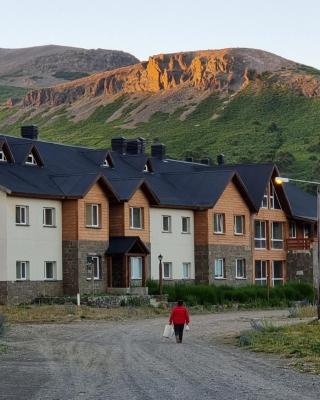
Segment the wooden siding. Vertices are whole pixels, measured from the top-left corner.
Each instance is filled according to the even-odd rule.
[[[149,206],[149,202],[147,198],[141,189],[138,189],[129,201],[124,204],[124,236],[139,236],[141,240],[147,243],[150,243],[150,219]],[[143,208],[143,229],[134,229],[130,228],[130,207],[139,207]]]
[[[83,199],[75,200],[67,200],[62,202],[62,236],[63,240],[83,240],[106,241],[109,239],[109,204],[108,199],[99,184],[95,184]],[[100,228],[89,228],[85,226],[85,206],[89,203],[100,204],[101,215],[100,216]]]
[[[250,211],[245,201],[242,197],[234,183],[230,182],[213,208],[208,210],[208,240],[209,244],[243,245],[250,246],[251,244],[251,234]],[[225,214],[225,232],[222,234],[218,234],[214,233],[213,220],[215,213],[221,213]],[[243,235],[238,235],[234,234],[234,215],[243,215],[245,220],[245,230]]]
[[[110,236],[124,236],[125,232],[124,231],[124,204],[110,204],[109,222],[110,230],[109,232]]]
[[[195,245],[208,245],[208,228],[209,230],[208,223],[208,210],[203,210],[205,211],[195,211],[194,214],[194,235]]]

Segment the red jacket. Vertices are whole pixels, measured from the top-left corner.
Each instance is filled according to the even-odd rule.
[[[169,322],[175,324],[189,324],[189,315],[187,309],[183,306],[176,306],[172,309],[170,317]]]

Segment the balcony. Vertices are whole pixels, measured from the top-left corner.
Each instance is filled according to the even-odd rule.
[[[313,239],[311,238],[291,238],[286,240],[286,247],[287,251],[302,250],[310,250]]]

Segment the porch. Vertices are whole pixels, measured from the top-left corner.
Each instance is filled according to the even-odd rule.
[[[289,251],[309,250],[310,250],[313,242],[313,239],[311,238],[290,238],[286,240],[286,250]]]
[[[135,237],[111,237],[109,243],[109,247],[106,253],[108,274],[107,285],[107,289],[109,293],[120,294],[125,294],[129,293],[134,294],[147,294],[146,281],[147,276],[146,265],[146,257],[150,254],[149,250],[139,237],[133,236]]]

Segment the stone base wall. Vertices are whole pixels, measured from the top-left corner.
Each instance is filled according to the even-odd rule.
[[[8,282],[1,282],[0,287],[0,292],[6,285],[6,291],[7,295],[5,297],[0,295],[1,303],[4,304],[15,305],[25,303],[30,303],[37,297],[61,297],[63,294],[63,285],[62,281],[16,281],[12,282],[10,281]]]
[[[0,281],[0,305],[4,305],[7,304],[7,282],[5,281]]]
[[[72,241],[62,241],[62,249],[63,271],[63,286],[64,294],[72,296],[78,293],[79,280],[78,269],[78,241],[74,240]]]
[[[300,250],[298,251],[288,251],[287,258],[287,280],[294,280],[298,281],[307,282],[313,284],[313,250]]]
[[[195,246],[195,265],[196,281],[200,283],[219,284],[227,284],[238,285],[236,286],[251,284],[253,280],[253,260],[251,248],[247,246],[217,245],[210,245],[208,246]],[[214,263],[216,258],[223,258],[225,261],[225,279],[214,279]],[[244,258],[246,261],[246,279],[236,279],[236,258]]]

